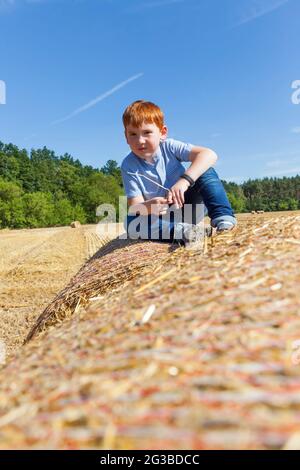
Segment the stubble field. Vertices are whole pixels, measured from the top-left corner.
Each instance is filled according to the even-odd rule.
[[[65,286],[86,260],[90,258],[111,237],[97,236],[96,225],[86,225],[75,229],[68,227],[61,227],[34,229],[10,230],[0,230],[0,339],[5,343],[7,356],[11,354],[22,345],[26,335],[36,318],[58,292]]]

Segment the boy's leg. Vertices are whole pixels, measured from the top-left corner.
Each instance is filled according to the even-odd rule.
[[[125,227],[127,234],[130,239],[137,239],[158,241],[164,241],[169,242],[173,240],[174,230],[174,217],[172,213],[161,216],[150,216],[128,215],[125,223]]]
[[[209,217],[210,217],[212,226],[216,227],[223,222],[229,222],[234,226],[237,222],[224,188],[223,185],[216,172],[213,168],[209,168],[206,172],[197,179],[194,186],[185,192],[185,203],[195,205],[204,203],[207,208]],[[193,211],[194,223],[200,222],[195,219],[197,215],[195,210]]]
[[[168,213],[162,216],[151,219],[151,215],[142,217],[135,215],[128,215],[126,220],[124,222],[128,238],[137,240],[139,239],[146,240],[171,242],[175,241],[178,243],[183,244],[190,249],[198,249],[203,247],[203,242],[205,234],[205,228],[203,227],[192,225],[189,223],[183,222],[183,213],[181,209],[175,209],[175,206],[170,206]]]

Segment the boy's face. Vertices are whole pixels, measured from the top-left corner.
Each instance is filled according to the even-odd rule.
[[[152,157],[155,153],[159,146],[160,140],[166,138],[167,134],[167,127],[165,126],[160,130],[155,123],[143,123],[138,129],[130,125],[126,126],[125,134],[126,140],[132,151],[139,157],[146,160],[151,161]]]

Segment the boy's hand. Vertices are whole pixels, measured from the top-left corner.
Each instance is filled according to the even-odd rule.
[[[176,206],[176,209],[181,208],[184,204],[184,195],[185,191],[189,188],[189,182],[182,178],[181,178],[171,187],[168,193],[167,198],[168,204],[173,204],[173,202]]]
[[[161,215],[166,214],[167,211],[169,206],[168,207],[168,202],[167,198],[161,197],[156,197],[146,201],[144,204],[148,207],[148,212],[157,215]]]

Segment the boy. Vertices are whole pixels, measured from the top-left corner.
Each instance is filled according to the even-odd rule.
[[[203,236],[203,231],[198,223],[205,216],[201,212],[204,203],[208,211],[212,226],[219,232],[232,229],[237,223],[223,186],[216,172],[212,167],[217,159],[216,153],[209,149],[167,138],[168,129],[164,123],[164,115],[160,108],[153,103],[142,100],[137,100],[127,107],[123,115],[126,140],[132,151],[124,159],[121,166],[122,177],[126,194],[128,199],[129,211],[126,222],[128,234],[130,238],[178,240],[187,245]],[[181,162],[192,162],[186,171]],[[179,212],[183,219],[183,223],[178,216]]]

